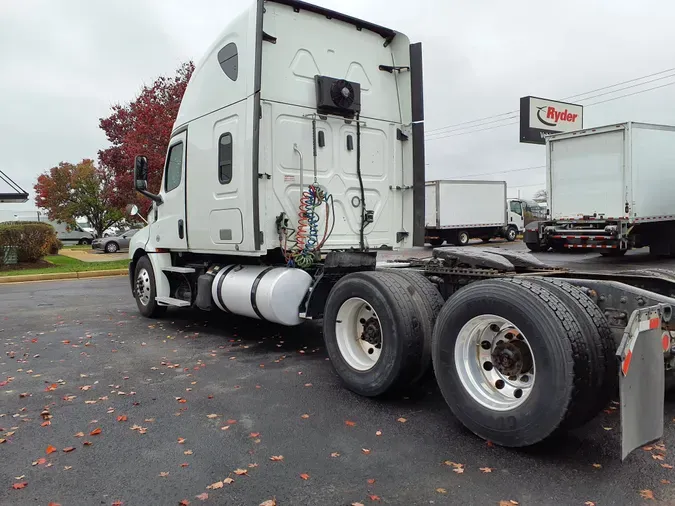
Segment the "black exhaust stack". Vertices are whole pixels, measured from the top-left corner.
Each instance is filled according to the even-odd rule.
[[[413,246],[424,246],[425,240],[425,147],[423,79],[422,47],[421,43],[410,44],[411,92],[412,105],[413,167]]]

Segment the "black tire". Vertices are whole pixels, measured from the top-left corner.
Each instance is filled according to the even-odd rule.
[[[442,238],[432,238],[428,240],[428,243],[435,247],[441,246],[444,242],[444,239]]]
[[[587,369],[587,353],[581,331],[573,315],[562,301],[541,284],[515,278],[476,282],[460,290],[450,298],[443,308],[436,323],[432,340],[432,358],[438,384],[447,403],[457,418],[470,430],[481,437],[503,446],[520,447],[531,445],[546,439],[564,423],[569,413],[576,413],[580,393],[589,387],[587,375],[577,373]],[[464,387],[457,371],[454,355],[456,342],[461,329],[473,318],[481,315],[496,315],[509,320],[521,331],[528,341],[534,357],[536,375],[530,395],[519,405],[505,411],[489,409],[477,401]]]
[[[489,243],[491,239],[491,237],[487,236],[483,236],[485,237],[481,237],[481,240],[485,243]]]
[[[134,274],[134,280],[133,291],[139,312],[145,317],[150,318],[158,318],[165,314],[167,307],[158,305],[155,299],[157,295],[155,277],[152,265],[150,260],[147,256],[143,256],[137,262]],[[148,304],[143,304],[138,292],[138,286],[137,284],[139,276],[144,269],[148,275],[150,283],[150,292]]]
[[[538,242],[534,243],[528,242],[527,241],[526,246],[531,252],[541,252],[542,250],[541,244]]]
[[[470,238],[468,231],[461,231],[457,233],[457,245],[460,246],[465,246],[469,244]]]
[[[620,257],[624,256],[627,252],[627,250],[625,249],[603,249],[601,250],[600,251],[600,255],[604,257]]]
[[[567,307],[572,313],[580,327],[588,350],[588,370],[590,386],[587,390],[580,392],[577,413],[570,412],[561,428],[566,429],[571,429],[579,427],[590,421],[603,409],[607,406],[618,387],[618,366],[616,356],[616,345],[608,322],[603,313],[595,303],[579,288],[561,280],[545,278],[531,278],[533,282],[541,284],[564,302]]]
[[[92,240],[90,239],[83,238],[78,241],[79,246],[80,245],[90,245],[92,242]]]
[[[353,273],[342,278],[333,288],[326,302],[323,324],[326,348],[333,366],[347,388],[363,396],[373,397],[391,393],[411,385],[414,380],[419,377],[424,349],[424,322],[420,320],[418,294],[403,278],[393,273],[377,271],[371,272]],[[352,298],[361,298],[371,306],[379,318],[383,336],[380,359],[369,369],[362,372],[349,365],[339,349],[336,332],[338,312],[344,302]]]
[[[119,250],[119,246],[116,242],[112,241],[110,241],[105,244],[104,251],[106,253],[112,253],[110,254],[117,253]]]
[[[410,287],[418,293],[420,299],[415,299],[418,306],[418,310],[420,318],[424,327],[424,342],[421,367],[418,377],[413,379],[413,383],[425,376],[430,369],[432,364],[431,357],[431,341],[435,322],[445,302],[437,287],[419,272],[409,270],[391,269],[389,272],[400,277],[408,283]]]
[[[517,239],[518,231],[516,227],[509,226],[506,232],[505,237],[508,242],[513,242]]]

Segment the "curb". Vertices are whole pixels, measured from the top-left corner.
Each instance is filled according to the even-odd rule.
[[[38,281],[52,281],[57,280],[80,279],[107,277],[119,276],[124,275],[128,275],[128,269],[114,269],[112,270],[89,271],[81,272],[47,273],[45,274],[23,275],[9,276],[0,277],[0,284],[15,283]]]

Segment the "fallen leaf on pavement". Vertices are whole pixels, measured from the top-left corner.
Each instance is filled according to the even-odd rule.
[[[374,479],[368,479],[367,482],[369,484],[373,484],[377,481]]]
[[[260,433],[256,432],[251,432],[250,435],[251,438],[256,438],[260,436]]]
[[[117,417],[117,421],[120,422],[126,422],[128,420],[127,415],[120,415]]]
[[[488,467],[483,467],[478,469],[484,473],[491,473],[493,469]]]
[[[207,500],[209,497],[208,493],[205,492],[196,496],[195,497],[200,500],[203,501]]]
[[[237,420],[232,419],[228,419],[230,420],[227,420],[227,424],[230,425],[236,424],[237,422]]]
[[[188,506],[190,505],[190,501],[186,499],[182,499],[179,503],[178,502],[179,506]]]
[[[364,504],[359,502],[355,502],[350,505],[352,506],[364,506]]]
[[[97,435],[101,434],[102,431],[101,428],[97,428],[93,430],[90,433],[91,436]]]
[[[307,419],[311,416],[308,414],[304,414],[300,416],[302,417],[300,418]]]
[[[596,468],[601,468],[602,466],[601,464],[597,463],[593,463],[592,466]]]
[[[270,457],[270,460],[273,461],[280,461],[284,460],[283,454],[278,456],[274,456]]]
[[[454,472],[458,474],[463,474],[464,472],[464,468],[454,468],[453,471]]]
[[[184,444],[185,440],[184,438],[180,437],[179,437],[177,441],[179,445],[180,444]]]
[[[214,414],[210,414],[206,416],[208,417],[206,418],[212,419],[216,418],[220,415]]]
[[[12,488],[16,490],[25,488],[28,484],[27,482],[22,482],[18,483],[14,483],[12,486]]]
[[[665,479],[662,479],[660,480],[661,484],[668,484],[672,483],[670,481]]]
[[[179,465],[183,468],[185,468],[189,466],[189,464],[187,463],[183,463]]]
[[[84,433],[83,432],[79,432],[74,435],[74,436],[79,438],[80,437],[84,437]]]
[[[373,501],[379,501],[382,499],[379,496],[375,495],[369,495],[370,500]]]
[[[300,474],[300,476],[303,480],[307,480],[311,477],[307,474],[305,473],[301,473],[303,474]]]
[[[604,427],[603,425],[603,429],[606,431],[610,431],[614,429],[611,427]]]
[[[15,480],[21,480],[26,477],[24,476],[26,475],[20,475],[22,476],[15,477]]]
[[[45,427],[51,425],[51,421],[48,420],[41,423],[42,428],[43,427]]]
[[[249,472],[245,469],[237,469],[233,472],[237,475],[245,475]]]
[[[58,449],[51,445],[49,445],[46,449],[46,454],[50,454],[57,451],[57,450]]]
[[[333,452],[332,454],[331,452],[331,457],[339,457],[340,455],[341,454],[337,452]]]
[[[260,504],[259,506],[277,506],[277,503],[275,499],[269,499],[271,500],[267,500]]]
[[[396,420],[401,423],[406,423],[408,419],[401,417]]]
[[[88,441],[84,441],[83,444],[83,446],[92,446],[93,444],[92,442]]]
[[[673,469],[673,466],[669,464],[665,463],[663,463],[662,462],[661,467],[668,469]]]
[[[250,468],[257,468],[258,466],[258,464],[256,463],[251,463],[247,466]]]
[[[229,426],[225,426],[221,427],[221,430],[229,430],[230,426],[228,425]]]
[[[653,490],[646,489],[640,491],[640,496],[644,498],[645,499],[654,500]]]
[[[370,449],[362,448],[362,453],[363,453],[367,455],[371,453],[371,450]]]
[[[379,430],[375,432],[376,436],[381,436],[382,434],[383,433]]]
[[[160,472],[159,475],[161,477],[167,477],[169,474],[169,472]]]
[[[75,450],[75,448],[73,447],[67,447],[63,449],[63,452],[68,453],[69,453]]]
[[[193,453],[193,451],[191,450],[188,450],[184,451],[184,454],[187,455],[192,455]]]
[[[644,447],[641,448],[645,451],[649,451],[648,452],[653,450],[653,446],[646,446]]]
[[[499,502],[499,506],[517,506],[519,503],[517,501],[511,500],[502,500]]]
[[[48,505],[49,506],[61,506],[61,504],[59,503],[50,502]]]
[[[437,487],[436,492],[443,494],[447,494],[447,490],[443,488],[438,488]]]
[[[0,438],[0,444],[5,443],[6,441],[6,439]]]
[[[229,477],[225,479],[224,478],[223,483],[228,484],[230,484],[234,482],[234,479],[233,479]]]
[[[356,423],[352,421],[347,420],[346,419],[345,424],[348,426],[352,427],[356,425]]]
[[[113,506],[123,506],[123,502],[121,501],[115,501],[110,505]]]
[[[217,489],[223,488],[224,484],[223,481],[218,481],[220,482],[216,482],[206,487],[208,489],[214,490]]]
[[[587,501],[583,504],[586,506],[596,506],[594,502],[590,501]]]
[[[664,455],[656,454],[652,454],[652,458],[656,460],[664,460]]]

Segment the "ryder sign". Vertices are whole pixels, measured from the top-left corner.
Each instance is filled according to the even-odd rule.
[[[528,96],[520,99],[520,141],[526,143],[545,144],[545,135],[555,133],[579,130],[583,128],[583,107],[580,105],[561,102],[535,97]]]

